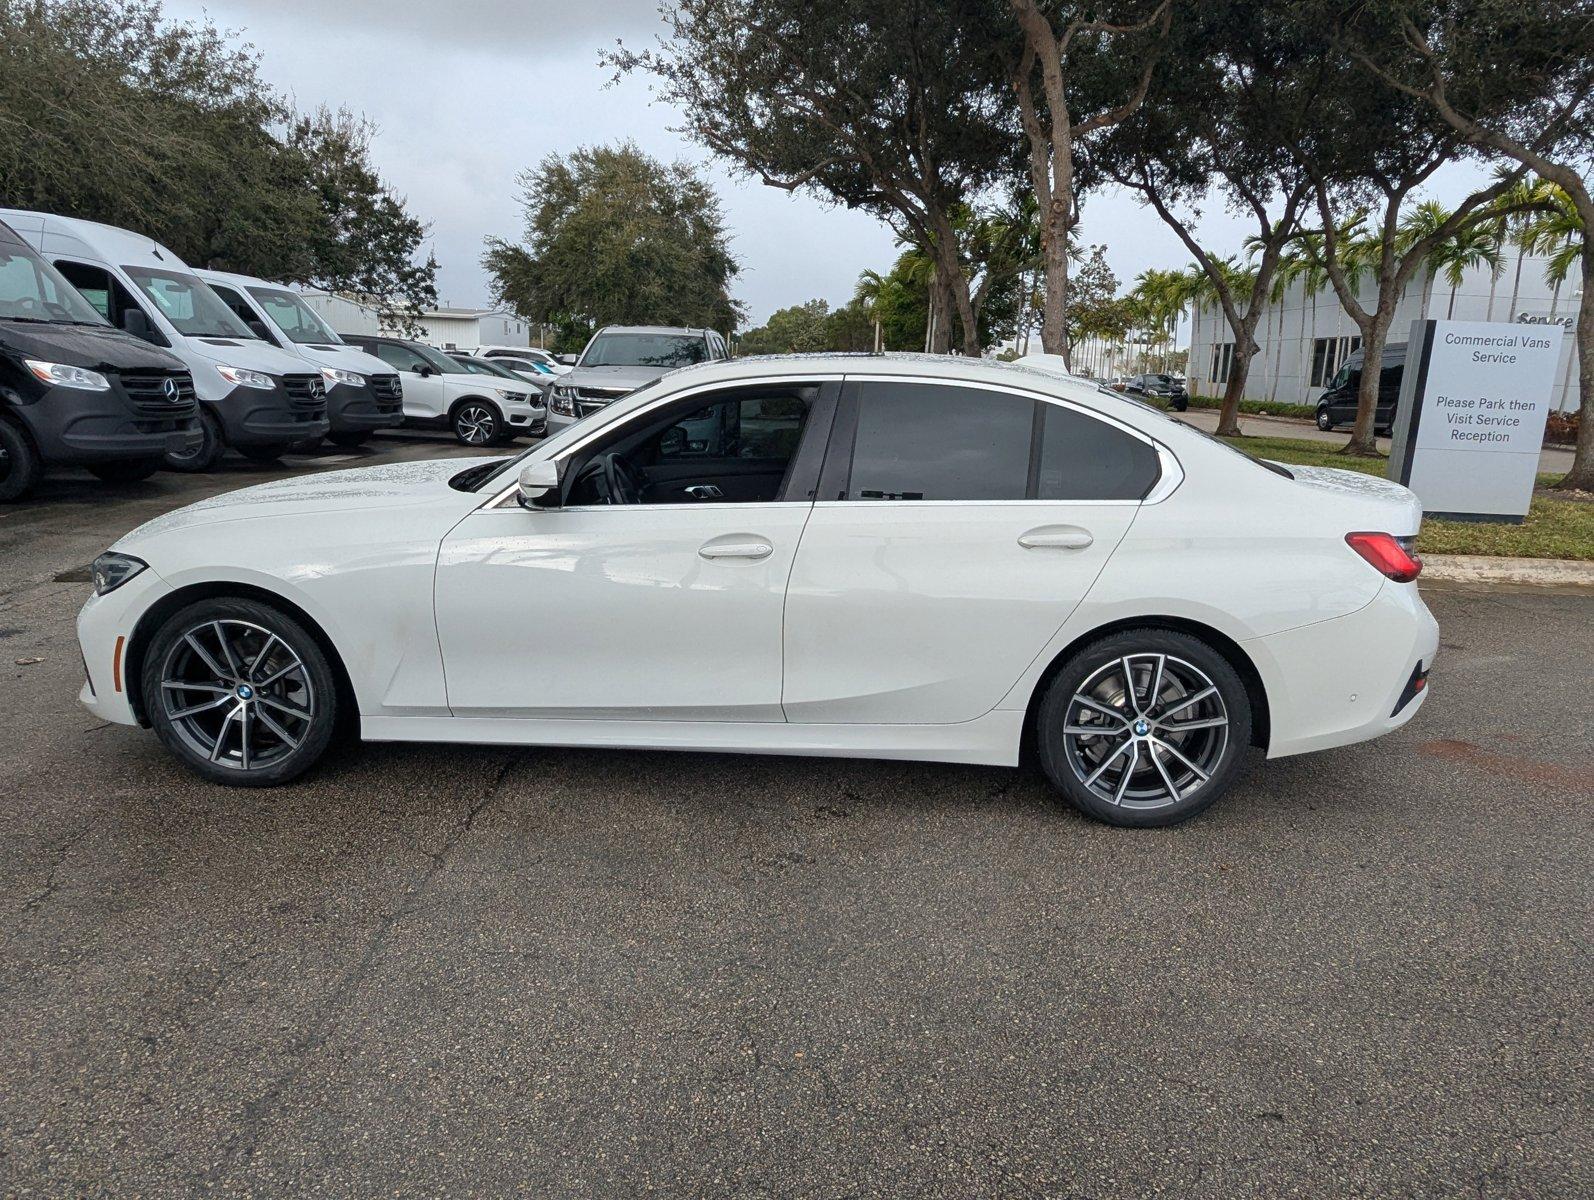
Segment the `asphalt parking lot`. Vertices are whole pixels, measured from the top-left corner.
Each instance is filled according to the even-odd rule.
[[[230,458],[221,476],[114,487],[63,474],[28,504],[0,510],[0,909],[0,1195],[145,1197],[189,1194],[699,1196],[1576,1196],[1594,1193],[1589,1084],[1594,595],[1523,590],[1428,590],[1444,636],[1429,703],[1411,726],[1371,745],[1266,764],[1205,817],[1178,829],[1137,834],[1095,826],[1054,802],[1036,771],[690,754],[359,746],[288,790],[242,793],[204,785],[177,767],[146,732],[102,725],[75,704],[82,673],[72,623],[87,590],[79,569],[132,524],[197,497],[289,471],[457,452],[440,440],[403,436],[365,453],[266,469]]]

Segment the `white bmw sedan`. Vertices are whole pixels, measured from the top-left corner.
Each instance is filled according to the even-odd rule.
[[[1149,407],[1075,379],[984,362],[880,356],[744,360],[676,371],[517,457],[392,465],[282,480],[210,499],[144,524],[99,558],[78,629],[88,675],[81,700],[106,720],[148,726],[190,769],[221,784],[280,785],[312,767],[344,726],[366,739],[759,752],[1016,765],[1028,746],[1058,791],[1087,814],[1119,825],[1165,825],[1200,812],[1232,785],[1255,747],[1271,758],[1357,743],[1402,726],[1422,705],[1438,632],[1414,585],[1420,505],[1408,490],[1361,474],[1260,463]]]

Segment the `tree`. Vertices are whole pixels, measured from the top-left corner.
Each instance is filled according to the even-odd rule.
[[[828,349],[827,321],[830,314],[827,302],[821,299],[814,299],[803,304],[776,310],[764,325],[749,330],[738,339],[737,352],[742,356],[791,353],[818,352]]]
[[[1074,345],[1083,339],[1121,337],[1128,329],[1128,311],[1117,297],[1119,281],[1106,262],[1104,245],[1092,245],[1081,254],[1073,255],[1080,264],[1069,291],[1066,319],[1069,344]]]
[[[1219,435],[1239,435],[1239,412],[1253,356],[1261,350],[1254,333],[1271,295],[1276,272],[1311,195],[1311,178],[1289,149],[1303,128],[1320,119],[1319,94],[1325,82],[1318,42],[1270,0],[1207,0],[1184,15],[1180,37],[1203,50],[1196,59],[1165,60],[1154,74],[1146,103],[1088,150],[1087,169],[1133,190],[1183,242],[1210,285],[1212,298],[1229,326],[1234,347],[1217,429]],[[1198,223],[1207,195],[1213,189],[1224,203],[1253,221],[1254,270],[1238,274],[1197,240]]]
[[[619,72],[643,71],[655,77],[661,96],[684,113],[684,132],[756,179],[783,190],[802,191],[879,216],[930,258],[936,311],[958,314],[964,354],[979,355],[979,320],[954,221],[959,206],[970,204],[1010,171],[1013,131],[998,79],[989,73],[989,50],[976,7],[923,0],[685,0],[665,11],[668,33],[654,49],[636,52],[621,47],[603,58]],[[949,349],[952,321],[938,322],[932,349]]]
[[[370,127],[344,111],[300,117],[261,80],[254,51],[233,44],[211,22],[167,22],[153,0],[0,0],[0,203],[100,221],[148,234],[193,264],[361,293],[391,312],[412,314],[435,302],[434,263],[415,261],[425,228],[387,188],[369,161]]]
[[[1588,183],[1588,165],[1594,150],[1594,124],[1588,117],[1594,90],[1594,24],[1586,4],[1547,0],[1383,0],[1346,9],[1339,23],[1340,35],[1356,60],[1383,85],[1435,115],[1465,145],[1510,160],[1563,190],[1581,223],[1580,256],[1584,297],[1576,329],[1581,418],[1574,466],[1561,486],[1594,490],[1594,257],[1594,198]]]
[[[728,290],[740,267],[732,254],[718,196],[689,163],[662,164],[628,142],[616,146],[581,148],[564,158],[554,154],[520,176],[525,214],[524,243],[489,238],[483,259],[496,297],[530,320],[556,325],[561,345],[572,345],[601,324],[669,324],[734,329],[741,309]]]
[[[1080,140],[1117,125],[1136,112],[1144,101],[1154,68],[1166,47],[1173,0],[1127,0],[1123,3],[1078,4],[1060,0],[1008,0],[1018,33],[1017,43],[1002,50],[1007,81],[1017,101],[1040,221],[1045,280],[1042,340],[1044,350],[1070,360],[1067,327],[1070,239],[1080,214],[1073,153]]]

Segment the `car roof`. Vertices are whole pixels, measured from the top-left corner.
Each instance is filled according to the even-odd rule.
[[[594,335],[609,333],[630,334],[660,334],[704,336],[713,331],[703,328],[635,325],[637,326],[611,325],[598,329]]]

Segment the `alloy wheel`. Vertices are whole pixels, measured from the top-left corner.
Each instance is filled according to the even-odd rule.
[[[491,442],[496,433],[497,421],[492,411],[479,404],[468,404],[459,411],[456,417],[456,429],[461,441],[473,445],[485,445]]]
[[[213,764],[243,771],[259,770],[277,763],[296,751],[309,733],[317,713],[317,698],[310,674],[299,654],[277,634],[249,621],[220,618],[195,625],[173,643],[161,671],[160,702],[173,729],[190,749]]]
[[[1230,719],[1219,689],[1202,670],[1177,656],[1153,652],[1123,656],[1100,667],[1080,687],[1068,702],[1063,733],[1066,760],[1079,781],[1097,797],[1120,808],[1141,810],[1161,808],[1187,801],[1205,785],[1217,771],[1229,742]]]

